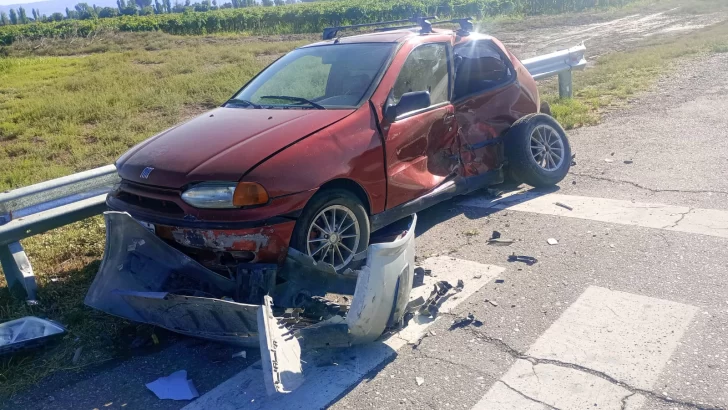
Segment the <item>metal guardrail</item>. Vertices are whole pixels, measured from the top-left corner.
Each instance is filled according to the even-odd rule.
[[[0,194],[0,261],[10,289],[13,293],[34,303],[36,299],[36,285],[32,267],[20,242],[24,238],[48,231],[101,213],[106,209],[105,197],[119,180],[114,164],[6,192]],[[572,95],[572,70],[582,69],[587,65],[584,56],[586,46],[582,45],[521,61],[534,78],[538,80],[558,75],[560,96],[569,99]]]
[[[586,48],[583,43],[578,46],[548,54],[539,56],[529,59],[523,60],[522,63],[536,81],[558,75],[559,79],[559,93],[561,98],[572,98],[573,94],[572,77],[572,71],[586,68],[587,62],[584,56]]]
[[[119,180],[115,165],[109,165],[21,188],[0,193],[0,261],[10,290],[15,294],[26,298],[30,301],[36,300],[36,285],[32,267],[20,242],[21,239],[66,225],[102,213],[105,209],[105,199],[107,194]]]

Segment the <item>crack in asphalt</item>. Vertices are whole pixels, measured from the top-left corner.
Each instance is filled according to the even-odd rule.
[[[688,211],[679,214],[681,215],[677,221],[673,224],[672,225],[668,225],[662,228],[663,229],[670,228],[674,228],[690,213],[694,211],[694,208],[689,208]]]
[[[628,399],[638,393],[636,392],[632,392],[632,393],[626,396],[621,399],[621,410],[626,410],[627,402]]]
[[[549,404],[538,400],[525,394],[522,392],[514,388],[507,383],[501,380],[497,381],[501,383],[511,390],[523,397],[529,400],[547,407],[548,408],[554,410],[560,410],[560,409]]]
[[[632,386],[601,371],[596,370],[576,364],[552,359],[541,358],[530,356],[517,350],[506,343],[502,339],[495,338],[471,328],[464,328],[480,339],[484,340],[490,344],[497,346],[501,350],[515,358],[529,361],[534,366],[541,364],[548,364],[580,371],[600,378],[625,389],[633,393],[638,393],[664,403],[675,404],[698,410],[727,410],[726,408],[713,405],[702,405],[688,401],[684,401],[663,396],[648,390]]]
[[[594,175],[576,172],[570,172],[569,174],[577,176],[589,178],[597,180],[606,181],[616,183],[628,184],[641,189],[649,191],[655,193],[665,192],[688,193],[713,193],[717,194],[728,195],[728,191],[714,190],[696,190],[674,189],[665,189],[651,188],[635,182],[605,177],[596,176]]]

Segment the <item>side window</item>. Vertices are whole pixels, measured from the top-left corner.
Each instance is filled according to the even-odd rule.
[[[509,81],[513,75],[509,65],[503,59],[502,55],[488,40],[470,42],[456,47],[454,51],[456,62],[456,68],[454,94],[454,99],[494,88]]]
[[[392,103],[397,104],[404,93],[418,91],[429,91],[432,106],[448,101],[449,80],[448,69],[447,46],[443,44],[425,44],[414,49],[410,54],[404,64],[393,88]]]

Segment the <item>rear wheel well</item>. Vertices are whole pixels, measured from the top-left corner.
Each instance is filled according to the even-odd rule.
[[[368,215],[371,215],[371,207],[368,196],[365,190],[356,182],[351,179],[336,179],[329,181],[324,184],[319,188],[318,192],[321,192],[325,190],[336,189],[341,189],[346,190],[356,195],[358,199],[362,202],[366,210]]]

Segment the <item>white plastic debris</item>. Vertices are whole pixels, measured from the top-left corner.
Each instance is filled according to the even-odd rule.
[[[183,400],[190,400],[200,396],[192,381],[187,379],[187,370],[181,370],[164,377],[162,377],[150,383],[146,383],[146,387],[150,390],[160,399]]]
[[[418,386],[422,385],[424,382],[424,378],[420,377],[416,377],[415,379]]]
[[[614,162],[614,160],[610,158],[606,158],[608,159],[604,159],[605,162],[610,163]]]
[[[558,244],[558,240],[554,238],[548,238],[547,241],[548,244],[551,245],[556,245]]]
[[[29,316],[0,324],[0,354],[9,353],[39,345],[48,340],[60,336],[66,332],[65,328],[57,323],[32,316]]]

